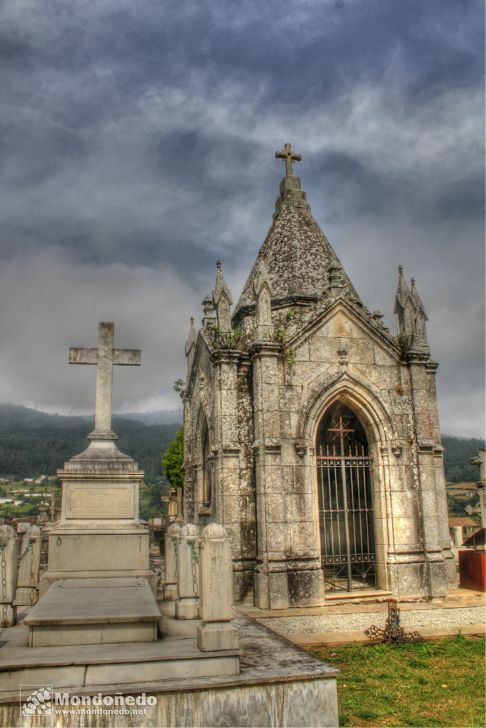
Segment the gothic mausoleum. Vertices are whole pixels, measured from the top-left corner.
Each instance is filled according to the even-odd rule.
[[[384,326],[382,313],[368,311],[314,217],[292,165],[301,158],[287,145],[275,155],[284,159],[287,172],[280,185],[272,224],[235,308],[218,261],[214,290],[204,300],[202,325],[197,333],[193,321],[186,344],[187,380],[184,398],[185,460],[184,514],[187,521],[200,524],[215,521],[223,524],[232,537],[235,599],[253,599],[258,607],[271,609],[322,604],[339,591],[378,590],[392,592],[396,597],[430,598],[444,596],[455,581],[454,559],[450,549],[442,450],[435,385],[436,362],[431,359],[426,332],[427,315],[412,278],[410,287],[400,267],[395,304],[399,332],[395,336]]]

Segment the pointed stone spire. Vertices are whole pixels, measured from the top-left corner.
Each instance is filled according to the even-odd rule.
[[[399,274],[394,311],[398,318],[400,336],[412,338],[415,330],[414,322],[415,316],[415,306],[412,300],[409,287],[404,276],[403,265],[398,267]]]
[[[428,319],[425,309],[420,297],[416,288],[416,283],[415,278],[411,278],[411,289],[410,293],[413,300],[416,305],[417,309],[420,309],[423,315],[427,321]]]
[[[428,318],[423,304],[416,288],[415,281],[413,277],[411,280],[411,293],[410,291],[411,298],[415,306],[415,315],[414,319],[415,327],[415,333],[414,346],[419,349],[428,350],[428,346],[426,330],[426,322]]]
[[[317,301],[329,288],[329,269],[331,265],[342,267],[337,255],[313,216],[307,201],[306,194],[301,188],[300,178],[292,173],[291,162],[299,161],[290,146],[277,156],[286,162],[286,174],[282,180],[271,227],[260,250],[258,258],[246,282],[233,316],[235,322],[239,322],[242,316],[253,311],[256,303],[256,296],[254,283],[260,257],[265,260],[272,292],[272,304],[282,309],[298,306],[307,306]],[[343,287],[350,293],[350,298],[359,301],[358,295],[344,270],[342,270]]]
[[[185,345],[185,353],[187,361],[187,370],[189,373],[192,367],[192,363],[194,358],[197,336],[195,327],[194,322],[194,317],[190,317],[190,327],[187,339]]]
[[[410,349],[428,351],[425,323],[428,319],[422,302],[415,286],[415,279],[411,278],[411,286],[410,289],[405,279],[402,266],[399,266],[399,277],[396,295],[394,312],[398,317],[400,336],[410,338],[409,345]]]
[[[224,278],[221,261],[218,259],[216,266],[216,283],[213,292],[213,300],[216,311],[218,328],[221,333],[226,333],[231,331],[231,318],[230,309],[233,302],[230,290]]]
[[[404,270],[402,265],[399,265],[398,268],[399,273],[399,277],[395,301],[395,314],[399,314],[399,310],[404,308],[407,300],[410,294],[409,288],[404,276]]]
[[[264,259],[261,255],[257,261],[257,266],[256,273],[253,285],[256,298],[256,313],[255,317],[256,325],[256,341],[267,341],[271,339],[273,331],[271,312],[271,306],[272,292],[267,269]]]

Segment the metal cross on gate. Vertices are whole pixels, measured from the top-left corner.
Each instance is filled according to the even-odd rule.
[[[275,152],[275,157],[281,159],[285,159],[286,171],[286,176],[292,176],[292,161],[302,161],[302,156],[293,152],[290,144],[284,144],[284,150]]]
[[[97,365],[96,390],[95,433],[111,433],[113,368],[114,365],[131,366],[141,366],[141,351],[137,349],[114,349],[114,322],[99,322],[98,348],[69,348],[69,364],[76,364]]]
[[[328,428],[328,432],[334,433],[333,438],[339,437],[341,446],[341,455],[344,455],[344,439],[347,434],[355,432],[354,428],[345,427],[349,424],[351,418],[344,418],[340,414],[336,423],[336,418],[334,418],[331,424],[334,426]]]

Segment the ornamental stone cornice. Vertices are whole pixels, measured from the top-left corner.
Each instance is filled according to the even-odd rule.
[[[255,342],[249,350],[249,354],[252,360],[259,356],[271,356],[276,357],[280,356],[282,349],[282,345],[276,342],[267,341],[263,342]]]
[[[234,364],[239,362],[242,356],[242,352],[238,350],[232,349],[219,349],[213,351],[210,356],[211,364]]]
[[[408,365],[426,365],[428,369],[428,364],[431,364],[434,371],[437,369],[438,365],[437,363],[430,360],[430,353],[427,351],[411,350],[405,354],[404,358],[404,362]]]

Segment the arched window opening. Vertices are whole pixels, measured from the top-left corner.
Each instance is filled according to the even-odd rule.
[[[323,416],[318,432],[316,446],[322,564],[326,590],[344,590],[367,589],[375,587],[375,572],[376,552],[373,521],[372,486],[372,459],[369,455],[368,440],[364,428],[356,415],[345,404],[337,402]]]
[[[202,447],[203,471],[202,509],[206,510],[210,509],[212,496],[212,481],[213,457],[210,448],[208,427],[205,424],[203,432]]]

